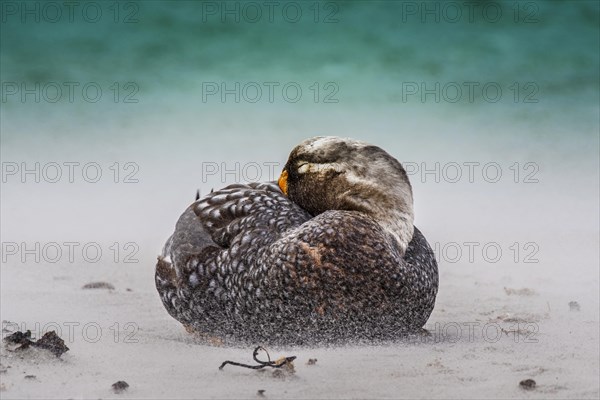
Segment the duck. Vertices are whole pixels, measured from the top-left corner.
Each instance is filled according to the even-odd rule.
[[[359,140],[330,136],[308,138],[293,148],[277,181],[229,185],[194,201],[177,220],[175,230],[164,246],[155,268],[155,284],[165,310],[188,330],[213,343],[225,344],[328,345],[396,340],[408,334],[421,331],[432,313],[438,290],[438,268],[434,253],[423,234],[414,225],[413,194],[407,173],[400,162],[380,147]]]

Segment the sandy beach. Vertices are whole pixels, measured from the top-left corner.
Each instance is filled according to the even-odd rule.
[[[548,278],[546,263],[523,275],[522,267],[514,266],[480,275],[480,266],[442,265],[440,293],[437,306],[427,326],[430,336],[413,337],[391,344],[355,347],[270,349],[272,356],[297,356],[294,373],[276,376],[271,369],[258,371],[229,366],[220,371],[218,367],[225,359],[251,364],[252,348],[221,348],[198,342],[164,312],[153,287],[149,266],[136,266],[125,271],[119,266],[99,266],[100,272],[69,266],[8,267],[2,270],[3,336],[17,327],[31,329],[37,338],[48,329],[59,332],[70,350],[59,359],[34,349],[19,353],[2,350],[2,398],[260,398],[257,391],[262,390],[267,398],[598,398],[598,313],[595,282],[580,283],[579,291],[565,291],[562,280]],[[116,289],[81,289],[84,284],[97,279],[108,280]],[[126,392],[115,395],[110,385],[124,379],[130,386]],[[537,387],[532,391],[520,388],[519,381],[534,379]],[[23,288],[25,282],[37,282],[35,287]],[[577,301],[581,309],[570,307],[569,301]],[[307,365],[310,358],[318,360],[314,365]]]

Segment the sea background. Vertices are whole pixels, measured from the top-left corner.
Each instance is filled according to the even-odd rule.
[[[379,145],[406,165],[413,186],[416,222],[437,252],[441,276],[439,302],[431,321],[467,321],[480,303],[508,313],[503,287],[532,287],[538,296],[517,302],[519,308],[534,302],[546,310],[567,309],[568,301],[578,300],[587,321],[598,322],[599,246],[600,8],[598,1],[481,1],[470,7],[463,2],[341,1],[218,2],[149,0],[128,2],[82,1],[71,11],[61,2],[2,2],[0,75],[2,83],[0,119],[1,160],[2,320],[26,322],[70,320],[67,304],[73,304],[79,319],[97,315],[94,304],[124,305],[118,320],[132,320],[159,336],[164,329],[173,337],[183,337],[176,322],[167,316],[153,290],[154,262],[181,212],[194,200],[194,195],[237,182],[276,180],[292,147],[307,137],[322,135],[352,137]],[[598,326],[579,326],[587,338],[572,362],[580,367],[585,381],[580,392],[556,391],[556,395],[598,396],[598,363],[584,358],[598,355]],[[96,303],[70,294],[89,281],[110,281],[118,290],[133,288],[135,297]],[[78,252],[69,260],[64,242],[97,243],[104,253],[99,262],[90,262]],[[23,249],[36,247],[58,242],[63,255],[34,257],[23,254]],[[45,391],[14,383],[8,393],[37,397]],[[567,339],[556,334],[542,353],[557,352]],[[442,386],[429,396],[482,395],[448,391]],[[77,397],[103,396],[83,385]],[[211,397],[239,396],[241,392],[224,392],[215,387]],[[392,392],[366,391],[357,395],[394,397]],[[564,333],[569,325],[560,319],[550,330]],[[502,249],[498,257],[480,252],[485,246]],[[111,314],[102,309],[102,326],[110,327]],[[138,396],[167,396],[155,388]],[[342,388],[325,395],[329,397],[348,395]],[[478,243],[472,258],[467,243]],[[446,320],[439,309],[454,310]],[[116,243],[122,252],[117,256],[111,247]],[[22,174],[24,168],[39,172]]]

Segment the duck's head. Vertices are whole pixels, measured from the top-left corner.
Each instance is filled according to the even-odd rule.
[[[397,240],[401,249],[405,250],[413,236],[413,203],[411,186],[404,168],[397,160],[379,147],[363,142],[351,139],[335,137],[315,137],[304,141],[292,150],[278,182],[280,188],[291,200],[310,213],[316,215],[328,210],[342,210],[362,212],[370,216]]]

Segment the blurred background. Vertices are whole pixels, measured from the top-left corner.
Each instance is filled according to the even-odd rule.
[[[23,249],[30,246],[69,242],[100,243],[108,263],[122,265],[123,254],[134,254],[135,263],[107,269],[99,262],[86,269],[89,278],[128,276],[131,271],[144,278],[143,287],[151,292],[154,260],[183,209],[192,201],[197,188],[203,193],[234,182],[276,180],[291,148],[303,139],[317,135],[347,136],[378,144],[405,164],[415,191],[416,223],[441,253],[446,243],[456,243],[465,252],[464,242],[497,243],[504,250],[502,269],[480,257],[468,263],[477,272],[495,270],[508,275],[530,268],[542,274],[553,265],[552,273],[597,297],[598,274],[599,86],[599,2],[581,1],[420,2],[402,1],[290,1],[267,2],[161,1],[2,2],[1,49],[2,241],[19,244],[3,248],[3,266],[35,262]],[[443,274],[458,270],[450,255],[439,254]],[[113,242],[123,251],[113,262]],[[540,262],[522,264],[526,254]],[[74,264],[63,255],[59,262]],[[53,259],[47,253],[39,263]],[[559,280],[553,289],[562,291]]]
[[[269,396],[303,398],[314,397],[441,398],[524,397],[517,381],[534,377],[540,384],[532,396],[564,398],[598,398],[600,64],[599,1],[586,1],[201,1],[4,1],[0,2],[1,312],[4,336],[15,329],[32,329],[34,337],[57,327],[71,350],[60,363],[22,359],[0,347],[4,398],[105,398],[113,381],[126,379],[134,398],[248,397],[265,388]],[[380,146],[402,162],[413,184],[416,224],[431,244],[439,263],[440,285],[436,306],[427,325],[434,343],[331,350],[293,350],[301,359],[320,358],[316,369],[298,364],[299,379],[276,383],[245,372],[221,373],[216,368],[224,359],[245,360],[249,351],[199,346],[165,311],[154,287],[154,262],[180,214],[193,200],[197,189],[202,194],[233,183],[276,180],[293,146],[315,135],[336,135],[364,140]],[[490,342],[487,330],[460,331],[460,326],[480,327],[488,322],[500,336]],[[81,290],[89,282],[103,282],[113,290]]]

